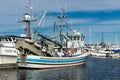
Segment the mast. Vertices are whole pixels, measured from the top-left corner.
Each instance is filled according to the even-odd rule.
[[[64,11],[62,7],[60,10],[60,15],[57,17],[60,21],[60,26],[59,24],[60,30],[60,39],[62,47],[64,44],[64,38],[63,33],[64,35],[63,31],[63,27],[65,26],[63,23],[63,19],[68,17],[67,16],[63,15],[63,11]]]
[[[28,5],[26,6],[27,10],[27,11],[24,15],[23,19],[18,21],[19,22],[25,22],[26,24],[26,26],[24,30],[25,30],[26,36],[27,37],[31,37],[30,24],[32,22],[37,20],[35,19],[34,18],[32,14],[32,9],[31,0],[28,0]]]
[[[104,35],[102,31],[101,43],[99,45],[103,48],[107,47],[106,46],[105,42],[104,44],[104,39],[103,35]]]

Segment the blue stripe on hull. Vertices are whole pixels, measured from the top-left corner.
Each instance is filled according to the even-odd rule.
[[[47,64],[64,64],[75,63],[82,62],[86,60],[86,58],[79,58],[66,60],[59,59],[61,60],[56,60],[42,59],[36,59],[28,58],[27,57],[26,62],[30,63],[34,63],[38,64],[36,63],[40,64],[38,63]],[[20,62],[20,58],[18,58],[17,61]]]

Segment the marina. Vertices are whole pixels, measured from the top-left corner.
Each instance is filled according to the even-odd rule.
[[[27,0],[23,0],[16,2],[14,6],[15,10],[15,13],[13,17],[13,12],[7,13],[11,17],[6,16],[1,16],[2,12],[6,11],[6,7],[0,14],[1,18],[0,19],[0,72],[0,80],[120,80],[120,40],[119,21],[120,17],[118,17],[116,13],[119,13],[119,11],[113,10],[106,7],[104,9],[100,8],[95,4],[99,4],[95,1],[90,2],[78,0],[74,1],[70,1],[66,0],[62,1],[63,0],[58,0],[54,2],[46,0],[42,1],[38,0],[39,1]],[[87,3],[86,7],[77,3]],[[16,18],[16,23],[12,22],[12,18]],[[44,4],[47,2],[52,5],[51,6]],[[98,1],[100,4],[105,5],[105,3]],[[4,4],[8,3],[3,1]],[[5,20],[7,17],[10,19]],[[6,29],[3,27],[6,26]],[[18,5],[16,4],[21,3]],[[71,6],[72,3],[72,8]]]

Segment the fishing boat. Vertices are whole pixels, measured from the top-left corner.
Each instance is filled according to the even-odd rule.
[[[25,63],[21,62],[21,58],[19,56],[18,58],[19,68],[26,68],[39,69],[37,68],[41,69],[54,68],[65,67],[72,66],[81,65],[85,64],[86,58],[86,54],[81,55],[72,57],[52,57],[40,56],[36,56],[30,55],[26,57],[26,61],[24,62]]]
[[[64,33],[63,31],[63,27],[68,27],[68,24],[66,23],[64,24],[63,22],[64,18],[67,18],[67,16],[64,16],[61,10],[60,16],[57,17],[60,22],[60,24],[58,25],[60,29],[59,34],[59,40],[54,40],[50,37],[47,37],[37,32],[39,31],[37,30],[36,29],[34,35],[36,32],[37,36],[35,34],[33,39],[30,34],[31,34],[29,30],[30,30],[30,22],[32,22],[31,17],[28,13],[24,15],[23,23],[24,22],[26,22],[26,29],[24,30],[28,30],[26,32],[26,37],[29,37],[29,40],[28,40],[21,38],[17,39],[15,43],[16,47],[21,53],[17,59],[17,61],[19,68],[31,68],[35,69],[39,68],[40,69],[53,68],[66,67],[70,66],[81,65],[85,64],[86,60],[86,59],[88,55],[87,51],[84,50],[84,35],[79,33],[75,30],[72,31],[72,33]],[[43,15],[43,17],[41,19],[46,16],[45,15],[46,11]],[[54,27],[57,27],[56,21]],[[39,21],[42,22],[41,20]],[[36,28],[38,29],[38,27]]]
[[[15,44],[14,41],[16,40],[15,36],[9,35],[4,35],[0,36],[0,64],[16,64],[17,60],[17,56],[19,53],[19,51],[15,48]]]

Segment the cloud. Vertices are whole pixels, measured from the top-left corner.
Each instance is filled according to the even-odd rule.
[[[109,18],[115,19],[113,18],[118,19],[120,19],[119,14],[120,14],[120,10],[110,10],[102,11],[96,10],[98,11],[75,11],[62,13],[68,15],[70,19],[71,18],[97,18],[101,19],[99,18],[104,19],[108,19],[106,18],[111,19]],[[58,12],[48,12],[48,15],[51,16],[55,16],[60,13]]]
[[[104,10],[115,10],[120,9],[120,4],[119,6],[120,1],[118,0],[109,0],[111,1],[107,0],[32,0],[32,4],[35,10],[39,12],[39,11],[43,10],[52,11],[59,11],[60,9],[60,7],[65,8],[65,10],[69,12],[70,11],[89,11]],[[18,1],[24,4],[23,6],[28,2],[24,0],[20,0],[22,1]],[[22,7],[21,5],[23,5],[18,4]],[[16,0],[15,2],[17,2]]]
[[[120,15],[120,10],[108,10],[106,11],[76,11],[64,13],[68,16],[68,21],[71,22],[72,22],[72,26],[75,28],[76,28],[81,31],[84,32],[84,30],[87,32],[89,32],[91,26],[93,32],[95,33],[108,32],[119,32],[120,26],[119,28],[120,24],[120,18],[119,13]],[[44,25],[46,25],[46,27],[53,27],[54,23],[55,19],[56,21],[56,16],[60,13],[56,12],[51,12],[53,11],[49,12],[48,11],[46,18],[47,18],[45,23],[48,23]]]
[[[119,25],[120,27],[120,0],[30,0],[32,1],[33,11],[34,9],[33,14],[34,12],[35,16],[40,14],[41,11],[45,10],[49,11],[48,12],[45,18],[45,22],[43,26],[44,27],[45,25],[46,31],[48,28],[46,27],[53,27],[54,23],[54,22],[57,18],[55,17],[58,16],[60,9],[60,7],[65,8],[66,12],[65,14],[68,16],[69,21],[71,21],[73,25],[73,27],[78,28],[79,28],[78,30],[84,29],[85,31],[81,30],[86,33],[88,37],[89,34],[87,34],[89,31],[90,27],[91,27],[94,34],[104,32],[113,34],[111,33],[113,32],[114,34],[120,32],[119,29],[120,31]],[[15,11],[16,9],[18,14],[18,18],[21,18],[23,16],[27,9],[24,7],[28,4],[27,0],[1,0],[0,5],[0,33],[3,34],[1,33],[6,34],[4,33],[14,34],[18,32],[15,31],[19,31],[18,33],[19,33],[23,31],[21,26],[25,25],[23,24],[25,23],[20,24],[16,22],[16,11]],[[32,28],[36,27],[37,21],[36,24],[33,24],[32,22]],[[95,35],[94,35],[95,37],[97,36]],[[38,22],[40,19],[39,17],[39,19]],[[5,28],[7,29],[4,29]]]
[[[66,9],[73,11],[79,11],[77,10],[82,11],[90,11],[103,10],[110,10],[108,9],[112,10],[116,9],[120,9],[119,1],[120,2],[119,0],[68,0],[68,8]]]

